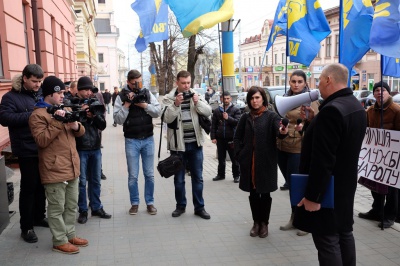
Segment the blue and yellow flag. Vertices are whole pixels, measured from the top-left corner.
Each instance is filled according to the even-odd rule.
[[[137,0],[131,4],[131,8],[138,14],[141,28],[141,32],[136,41],[135,46],[138,52],[144,52],[147,48],[149,42],[155,42],[168,39],[168,5],[162,0]]]
[[[374,11],[370,0],[341,0],[340,7],[341,23],[339,29],[340,38],[339,49],[339,62],[345,65],[350,70],[364,55],[369,49],[369,42],[370,34]]]
[[[382,70],[383,75],[400,78],[400,59],[398,58],[393,58],[385,56],[381,56],[382,61],[382,66],[383,66]]]
[[[280,0],[277,7],[272,28],[271,27],[268,43],[266,49],[268,51],[274,42],[277,36],[280,35],[286,35],[287,25],[287,0]]]
[[[291,62],[297,62],[309,66],[320,50],[320,42],[328,36],[331,32],[328,22],[318,0],[290,0],[287,5],[288,29],[288,45],[290,58]]]
[[[202,30],[212,27],[218,23],[228,21],[233,15],[233,0],[204,0],[200,1],[186,0],[165,0],[175,15],[180,26],[182,33],[184,37],[189,37],[196,34]]]
[[[400,10],[399,12],[400,5],[399,0],[377,0],[375,6],[375,12],[371,30],[370,39],[370,47],[377,52],[381,54],[389,57],[400,58]]]

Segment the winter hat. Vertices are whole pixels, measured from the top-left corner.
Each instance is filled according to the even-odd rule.
[[[42,90],[43,98],[44,98],[49,95],[50,95],[55,92],[59,92],[65,90],[65,86],[63,82],[58,78],[54,76],[49,76],[45,78],[42,84]]]
[[[376,89],[380,87],[381,87],[385,88],[388,92],[389,94],[391,91],[389,85],[385,82],[381,82],[383,81],[375,83],[373,88],[373,92],[375,92]]]
[[[79,90],[92,89],[93,87],[93,83],[89,77],[85,76],[84,76],[80,78],[79,79],[77,85],[78,92]]]

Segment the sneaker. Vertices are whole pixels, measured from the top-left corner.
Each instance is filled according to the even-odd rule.
[[[117,124],[115,123],[112,124],[114,125],[112,126],[117,127]]]
[[[234,177],[234,183],[239,183],[240,177],[241,176],[236,176],[238,177]]]
[[[92,211],[91,214],[93,216],[97,216],[104,219],[109,219],[113,216],[105,212],[103,208],[100,209],[95,211]]]
[[[211,218],[209,214],[204,210],[206,209],[202,209],[198,211],[195,211],[195,215],[199,216],[204,219],[209,219]]]
[[[23,238],[25,242],[30,243],[34,243],[38,241],[37,235],[36,234],[32,228],[31,230],[23,231],[21,233],[21,237]]]
[[[75,254],[79,253],[79,248],[68,242],[65,244],[57,246],[53,246],[53,251],[54,251],[66,254]]]
[[[213,177],[213,181],[218,181],[223,180],[226,178],[218,175],[214,178]]]
[[[68,239],[69,243],[70,243],[76,246],[81,247],[85,247],[89,245],[88,240],[77,237],[75,237],[73,238],[69,240]]]
[[[177,217],[181,216],[181,214],[185,213],[185,209],[183,208],[184,209],[180,208],[176,208],[172,213],[172,217]]]
[[[88,214],[87,211],[82,212],[80,213],[78,218],[77,221],[77,222],[81,224],[85,224],[86,223],[88,219],[87,218]]]
[[[138,205],[132,205],[129,211],[129,214],[132,215],[136,215],[138,211]]]
[[[147,205],[147,212],[151,215],[156,215],[157,213],[157,209],[153,206],[155,205]]]

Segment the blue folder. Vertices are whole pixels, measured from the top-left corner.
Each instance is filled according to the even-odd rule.
[[[297,205],[304,197],[307,184],[308,180],[308,175],[304,174],[293,174],[291,175],[290,186],[291,186],[290,195],[291,205],[293,206],[297,206]],[[324,208],[329,208],[333,209],[334,207],[334,177],[332,176],[328,185],[328,187],[321,202],[321,207]]]

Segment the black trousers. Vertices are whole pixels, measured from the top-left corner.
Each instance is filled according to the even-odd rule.
[[[239,177],[240,175],[240,169],[239,164],[234,158],[234,150],[232,140],[220,139],[219,137],[217,140],[218,166],[218,176],[223,177],[225,177],[226,161],[226,154],[227,150],[232,163],[232,171],[233,177]]]
[[[400,213],[398,213],[398,208],[400,207],[398,201],[399,200],[398,195],[398,189],[393,187],[388,186],[388,193],[386,196],[386,200],[384,206],[384,215],[385,219],[394,220],[395,220],[398,215],[400,215]],[[372,212],[376,213],[378,216],[382,215],[382,202],[385,196],[371,191],[371,193],[374,199],[372,206]]]
[[[20,227],[22,231],[33,229],[34,224],[44,219],[46,210],[46,200],[44,188],[41,182],[39,171],[39,162],[37,157],[22,158],[18,158],[21,175],[20,190],[19,202],[20,218]]]
[[[330,235],[320,235],[312,234],[313,240],[316,247],[318,251],[318,259],[321,266],[356,266],[356,256],[355,241],[352,232],[343,232],[338,234]]]
[[[250,193],[249,199],[253,220],[255,222],[265,222],[267,225],[269,222],[269,220],[272,202],[272,198],[270,197],[270,193],[256,193],[255,190],[251,190]]]

